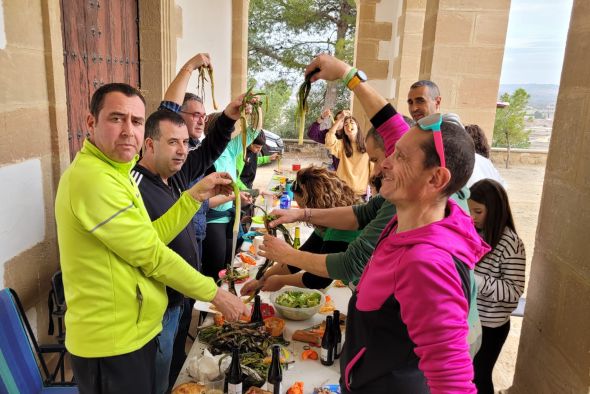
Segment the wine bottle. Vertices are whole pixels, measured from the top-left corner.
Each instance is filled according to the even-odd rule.
[[[240,362],[239,347],[235,347],[232,351],[232,358],[231,363],[229,368],[226,372],[225,385],[226,385],[225,392],[229,394],[242,394],[243,379],[242,378],[242,371]]]
[[[333,331],[334,353],[334,359],[339,359],[342,347],[342,334],[340,324],[340,310],[334,310],[333,315]]]
[[[300,227],[298,226],[296,227],[295,228],[295,234],[293,242],[293,246],[295,249],[299,249],[301,245],[300,236]]]
[[[234,295],[237,296],[237,291],[235,287],[235,281],[232,279],[231,278],[228,282],[228,291]]]
[[[280,361],[280,345],[274,345],[272,348],[272,358],[270,366],[268,371],[266,389],[274,394],[283,394],[282,385],[282,369]]]
[[[334,363],[334,351],[333,328],[333,316],[327,316],[326,319],[324,334],[322,338],[321,349],[320,360],[323,365],[329,366]]]
[[[261,300],[260,295],[256,295],[254,299],[254,305],[252,310],[250,322],[253,323],[263,323],[263,318],[261,310]]]

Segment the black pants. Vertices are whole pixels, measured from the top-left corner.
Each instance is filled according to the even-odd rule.
[[[219,271],[225,268],[231,260],[231,237],[228,238],[228,227],[232,226],[232,223],[207,223],[206,237],[203,241],[202,273],[206,276],[209,276],[217,280]]]
[[[510,330],[510,321],[501,326],[493,328],[482,326],[482,342],[481,347],[474,359],[474,368],[475,376],[474,383],[476,384],[479,394],[494,394],[494,388],[492,378],[492,373],[496,362]]]
[[[72,367],[75,378],[80,394],[96,394],[153,393],[155,388],[155,358],[158,344],[156,337],[141,348],[133,352],[117,356],[97,358],[87,358],[71,355]]]

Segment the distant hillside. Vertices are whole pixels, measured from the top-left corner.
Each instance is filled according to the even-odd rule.
[[[549,104],[555,104],[558,95],[559,85],[549,84],[501,84],[499,94],[498,92],[498,97],[507,92],[511,94],[517,89],[521,88],[525,89],[530,96],[529,105],[536,108],[542,108]]]

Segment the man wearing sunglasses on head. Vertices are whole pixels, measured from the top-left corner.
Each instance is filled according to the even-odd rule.
[[[450,295],[452,316],[456,330],[449,334],[456,342],[450,348],[442,345],[435,349],[437,354],[429,353],[427,343],[435,338],[427,332],[416,330],[415,324],[425,324],[424,320],[420,320],[416,306],[406,309],[405,304],[414,297],[409,295],[413,289],[430,292],[430,277],[423,278],[412,273],[411,277],[417,281],[407,281],[399,288],[399,292],[387,293],[397,285],[395,278],[387,277],[387,269],[391,267],[386,264],[387,259],[383,252],[383,246],[373,253],[374,244],[370,236],[363,239],[363,235],[367,235],[366,228],[362,235],[348,248],[357,248],[371,251],[373,258],[379,257],[380,268],[371,272],[368,286],[363,286],[363,278],[358,285],[368,289],[363,293],[372,294],[371,288],[385,291],[385,299],[381,293],[376,299],[377,303],[364,310],[372,310],[376,316],[381,316],[381,312],[397,302],[398,311],[389,316],[399,316],[400,301],[395,298],[398,294],[404,302],[401,314],[410,311],[413,318],[408,326],[404,326],[404,321],[392,321],[387,318],[383,319],[384,326],[376,322],[378,332],[389,334],[388,328],[407,334],[391,338],[386,336],[382,349],[374,343],[360,343],[375,335],[366,331],[368,326],[350,327],[352,331],[347,331],[349,342],[349,350],[342,365],[342,392],[391,392],[391,388],[395,386],[397,392],[426,392],[426,378],[432,392],[453,390],[453,386],[472,393],[472,369],[467,336],[470,330],[467,322],[472,281],[470,277],[470,269],[484,249],[481,245],[475,248],[467,247],[460,250],[468,256],[460,256],[467,261],[456,264],[448,252],[442,265],[443,270],[434,270],[434,284]],[[456,157],[454,150],[452,171],[440,165],[447,164],[444,155],[439,156],[441,144],[434,142],[440,132],[436,129],[440,122],[446,128],[451,128],[461,141],[467,136],[457,122],[442,122],[440,116],[425,119],[420,127],[411,129],[412,135],[428,129],[432,143],[433,152],[429,151],[426,165],[419,165],[425,154],[419,149],[413,149],[413,171],[408,168],[407,176],[398,178],[389,174],[391,164],[387,165],[393,158],[394,147],[408,128],[392,106],[369,86],[363,83],[366,78],[363,74],[336,59],[323,55],[314,60],[308,68],[308,72],[317,67],[321,70],[312,80],[320,78],[330,80],[342,78],[355,93],[378,133],[382,138],[389,158],[382,163],[385,170],[384,184],[389,184],[389,192],[407,189],[400,200],[395,194],[387,200],[389,204],[401,201],[404,208],[404,219],[415,215],[416,219],[425,219],[424,212],[430,209],[428,204],[419,207],[413,206],[416,211],[410,216],[406,207],[407,194],[416,199],[420,199],[420,187],[412,188],[415,183],[424,187],[423,181],[430,178],[425,173],[423,179],[415,175],[436,168],[439,178],[434,189],[429,189],[429,202],[437,205],[436,217],[440,216],[440,207],[444,209],[449,191],[455,193],[463,180],[456,174],[452,188],[442,190],[441,185],[449,185],[449,174],[456,171]],[[333,278],[343,274],[351,276],[353,272],[363,269],[368,259],[356,260],[342,260],[347,268],[337,267],[338,258],[333,255],[315,255],[289,250],[280,240],[266,236],[265,243],[261,248],[266,257],[301,268],[309,272]],[[374,199],[365,206],[322,210],[288,211],[272,211],[279,217],[274,224],[305,220],[311,223],[343,229],[356,229],[373,223],[368,217],[376,218],[385,204],[380,208],[371,203]],[[466,239],[474,245],[480,240],[468,231],[455,239],[449,244],[465,246]],[[447,320],[442,316],[449,311],[444,310],[439,317],[434,314],[426,314],[428,324],[432,319],[432,325],[422,325],[430,329]],[[350,303],[349,316],[359,315],[354,324],[372,321],[368,317],[357,314],[358,301]],[[456,204],[449,202],[453,215],[468,220],[468,216],[458,209]],[[449,370],[448,357],[460,361]],[[436,373],[438,368],[448,374],[450,378],[444,378]],[[443,278],[447,273],[453,273],[451,284]],[[439,164],[432,167],[431,160],[434,153]],[[397,187],[392,188],[392,178],[402,183]],[[462,169],[465,174],[470,173],[472,164]],[[446,361],[441,364],[436,363],[438,354]],[[355,369],[355,362],[361,358],[366,359]],[[383,237],[380,242],[388,244],[389,236]],[[428,269],[430,262],[426,258],[422,262]],[[424,288],[415,284],[427,282],[428,286]],[[375,278],[387,278],[386,282],[380,282]],[[448,239],[443,239],[443,245],[449,246]],[[367,302],[367,298],[360,297],[359,302]],[[459,267],[465,275],[458,275]],[[399,354],[403,356],[393,358],[392,354]],[[418,301],[425,302],[423,295]],[[446,335],[447,326],[442,328]],[[355,379],[352,383],[351,370]],[[427,165],[429,170],[424,170]]]

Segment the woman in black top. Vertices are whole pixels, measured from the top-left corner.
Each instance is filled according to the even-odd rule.
[[[324,168],[312,166],[300,170],[292,187],[294,198],[300,208],[327,208],[349,206],[356,202],[354,191],[343,181],[338,178],[335,173]],[[245,296],[261,286],[263,291],[276,291],[286,285],[319,289],[324,288],[331,284],[332,279],[322,277],[301,271],[297,268],[283,264],[277,263],[267,271],[260,281],[253,280],[245,284],[240,292]],[[357,237],[360,231],[352,231],[338,230],[316,226],[314,231],[300,249],[307,252],[325,254],[342,252],[346,250],[350,242]]]

